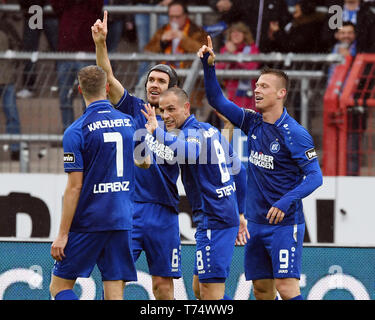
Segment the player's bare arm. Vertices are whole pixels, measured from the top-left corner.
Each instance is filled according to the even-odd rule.
[[[64,253],[64,249],[67,243],[68,239],[68,235],[78,203],[81,191],[83,179],[83,172],[70,172],[68,175],[68,179],[66,188],[64,193],[62,215],[58,234],[51,246],[51,255],[55,260],[60,261],[65,257]]]
[[[108,13],[105,9],[102,22],[99,18],[91,28],[92,36],[95,43],[96,53],[96,61],[97,65],[101,67],[105,71],[107,75],[107,80],[109,84],[110,88],[108,95],[109,95],[109,99],[113,104],[117,104],[122,97],[124,93],[124,88],[119,81],[115,78],[108,55],[108,52],[106,44],[106,40],[108,32],[107,23]]]

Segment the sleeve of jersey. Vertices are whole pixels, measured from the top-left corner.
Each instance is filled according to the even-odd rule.
[[[293,160],[297,162],[304,175],[304,178],[298,186],[284,195],[280,200],[276,202],[273,206],[278,208],[286,214],[295,201],[302,199],[309,195],[317,188],[322,185],[323,179],[317,155],[313,143],[312,138],[308,132],[304,129],[302,129],[297,132],[292,133],[290,141],[286,142],[289,147]]]
[[[78,130],[69,130],[64,134],[63,139],[64,161],[64,172],[83,171],[84,169],[81,144],[82,146],[82,136]]]
[[[240,128],[242,127],[244,120],[244,110],[226,98],[223,94],[220,86],[217,79],[216,74],[215,67],[209,65],[207,61],[209,54],[206,52],[201,60],[203,65],[204,75],[204,81],[206,93],[207,98],[210,105],[226,117],[236,126]]]
[[[114,105],[115,108],[124,113],[132,116],[136,116],[138,112],[140,112],[141,111],[137,110],[137,106],[139,106],[139,108],[142,108],[143,104],[135,100],[139,100],[142,101],[142,100],[131,95],[130,95],[126,89],[124,89],[124,93],[122,97],[117,104]]]
[[[154,131],[154,137],[161,143],[171,148],[174,152],[174,156],[177,160],[178,163],[185,163],[185,160],[191,161],[195,163],[199,156],[201,147],[201,140],[199,136],[187,136],[184,140],[165,131],[159,127]]]
[[[291,206],[298,200],[302,199],[306,197],[314,191],[320,186],[322,185],[323,180],[321,170],[318,161],[314,161],[309,163],[302,168],[305,177],[301,183],[295,188],[287,193],[278,201],[273,204],[273,206],[281,210],[285,213],[287,213]]]

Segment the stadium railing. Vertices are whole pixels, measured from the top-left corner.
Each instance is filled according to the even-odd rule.
[[[354,59],[348,57],[345,63],[337,66],[330,82],[324,98],[323,171],[324,175],[335,176],[371,176],[375,175],[375,142],[374,127],[375,87],[375,54],[358,54]]]
[[[91,53],[21,52],[6,51],[0,53],[0,60],[17,61],[26,61],[32,58],[36,63],[35,74],[36,78],[35,87],[35,97],[27,99],[16,99],[21,122],[21,135],[5,134],[5,118],[0,116],[0,144],[8,144],[19,140],[22,144],[20,163],[8,162],[4,150],[0,150],[0,172],[62,172],[61,159],[61,149],[62,133],[55,62],[64,60],[85,61],[91,61],[95,64],[95,54]],[[298,116],[300,122],[307,128],[316,128],[316,122],[321,124],[322,113],[322,92],[326,85],[326,70],[331,64],[342,61],[341,56],[335,55],[310,55],[273,53],[248,56],[236,55],[217,55],[217,61],[257,61],[262,64],[286,69],[292,83],[289,96],[290,113]],[[142,97],[144,93],[144,79],[138,73],[138,63],[145,62],[152,64],[161,61],[189,61],[193,62],[190,69],[177,69],[178,75],[182,80],[183,86],[194,98],[194,108],[200,120],[205,120],[209,107],[204,97],[203,71],[200,63],[195,54],[187,55],[176,55],[129,53],[114,53],[110,56],[116,76],[128,91]],[[259,70],[217,70],[217,77],[221,80],[230,78],[234,79],[255,78],[259,75]],[[73,87],[71,93],[75,97],[73,107],[76,115],[81,114],[83,109],[81,98],[77,94]],[[22,79],[22,73],[20,67],[16,71],[16,86],[20,86]],[[321,129],[316,129],[317,146],[321,146]],[[49,156],[45,157],[47,151]]]

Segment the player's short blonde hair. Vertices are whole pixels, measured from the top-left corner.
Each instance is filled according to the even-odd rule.
[[[107,78],[106,72],[100,67],[95,65],[90,65],[81,69],[78,73],[78,78],[79,84],[81,88],[83,96],[89,98],[93,98],[97,97],[101,95],[105,92],[106,88]]]

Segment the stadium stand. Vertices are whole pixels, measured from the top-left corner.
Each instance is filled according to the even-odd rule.
[[[21,125],[21,135],[5,135],[5,115],[0,112],[0,172],[62,172],[61,157],[61,122],[59,109],[57,77],[55,67],[57,61],[65,59],[95,61],[95,55],[81,53],[73,54],[45,52],[48,48],[46,37],[42,36],[39,51],[34,53],[9,51],[0,53],[0,60],[23,62],[16,71],[16,88],[22,88],[22,64],[31,59],[36,62],[34,71],[36,78],[34,86],[35,96],[28,99],[16,99]],[[265,65],[285,69],[291,76],[291,86],[287,104],[291,114],[310,130],[322,159],[325,172],[337,172],[326,164],[323,130],[329,132],[333,130],[331,125],[327,124],[327,115],[333,107],[325,102],[324,95],[332,94],[332,86],[326,90],[328,72],[332,64],[344,61],[339,55],[327,54],[263,53],[246,58],[242,55],[218,54],[217,61],[258,62],[260,67]],[[128,39],[124,33],[117,49],[111,55],[116,75],[132,92],[143,95],[143,79],[138,80],[138,65],[146,61],[150,63],[166,60],[164,55],[139,53],[136,39]],[[155,6],[130,6],[117,5],[103,7],[111,13],[130,16],[138,12],[149,13],[151,18],[150,31],[154,32],[157,28],[157,15],[165,13],[167,8]],[[193,64],[190,69],[179,71],[179,75],[183,80],[183,86],[190,92],[204,91],[202,72],[199,64]],[[219,80],[230,79],[256,78],[258,70],[218,70]],[[203,26],[213,12],[210,6],[188,6],[192,20]],[[208,117],[211,109],[204,98],[203,100],[197,100],[193,107],[198,118],[205,121]],[[9,151],[10,139],[21,140],[22,147],[20,161],[11,161]],[[19,32],[23,27],[22,13],[18,5],[9,3],[0,6],[0,11],[9,12],[19,18]],[[73,87],[72,91],[74,112],[76,117],[82,113],[81,99]],[[196,58],[194,54],[187,54],[179,57],[169,56],[167,61],[182,60],[193,62]],[[318,7],[318,11],[328,11],[323,7]],[[52,9],[47,6],[47,11]]]

